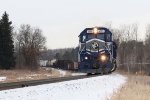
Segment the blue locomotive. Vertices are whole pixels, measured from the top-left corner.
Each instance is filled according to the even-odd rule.
[[[104,27],[95,27],[91,28],[87,28],[82,31],[79,36],[79,45],[78,60],[79,64],[78,69],[80,72],[84,72],[89,74],[96,73],[102,73],[100,74],[110,73],[116,70],[117,65],[116,64],[116,54],[117,48],[116,43],[112,41],[112,34],[109,29],[108,29]]]

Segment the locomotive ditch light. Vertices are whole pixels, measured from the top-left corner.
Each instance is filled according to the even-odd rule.
[[[84,59],[87,60],[88,60],[88,57],[86,55]]]
[[[100,59],[103,61],[107,60],[106,59],[106,56],[104,55],[102,55]]]
[[[108,58],[106,54],[101,54],[100,57],[100,61],[105,62],[109,59]]]

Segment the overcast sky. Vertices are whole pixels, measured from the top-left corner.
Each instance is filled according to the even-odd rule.
[[[9,15],[10,19],[13,23],[16,29],[22,24],[30,24],[31,26],[38,27],[43,30],[43,34],[47,39],[47,47],[52,49],[57,48],[70,47],[74,47],[78,45],[78,36],[81,31],[85,28],[87,27],[100,26],[105,26],[107,22],[111,22],[113,27],[117,27],[121,24],[128,24],[135,23],[135,22],[139,25],[141,33],[142,33],[145,29],[146,24],[150,23],[150,0],[1,0],[0,3],[0,15],[2,15],[6,10]],[[141,34],[139,38],[144,38],[144,34]]]

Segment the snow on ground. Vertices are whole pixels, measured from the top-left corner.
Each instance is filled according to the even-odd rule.
[[[3,81],[7,80],[6,79],[6,77],[0,77],[0,82]]]
[[[54,68],[46,67],[40,67],[48,71],[50,70],[54,70]]]
[[[60,76],[65,76],[66,75],[66,71],[60,70],[58,70],[60,74]]]
[[[52,70],[56,70],[59,71],[60,76],[59,74],[59,76],[63,77],[67,75],[67,71],[68,73],[69,71],[64,70],[60,69],[56,69],[52,68]],[[69,76],[73,76],[86,75],[86,73],[80,73],[74,72],[70,72],[70,73]]]
[[[85,73],[72,73],[71,76],[75,76],[84,75],[88,75]]]
[[[62,82],[49,84],[34,86],[21,88],[15,89],[6,90],[0,91],[0,100],[106,100],[110,99],[114,92],[116,92],[126,81],[126,77],[123,76],[118,74],[112,73],[114,74],[99,76],[90,78],[82,79],[75,80]]]
[[[52,72],[54,71],[58,71],[59,75],[59,77],[64,77],[65,76],[67,71],[59,69],[51,68]],[[48,71],[48,68],[47,69]]]

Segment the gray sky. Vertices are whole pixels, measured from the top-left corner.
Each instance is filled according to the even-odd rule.
[[[139,26],[142,33],[145,29],[145,25],[150,22],[150,0],[1,0],[0,3],[0,15],[2,15],[6,10],[9,15],[10,19],[13,23],[16,29],[17,28],[22,24],[29,24],[32,26],[41,28],[43,31],[44,36],[46,36],[47,40],[47,48],[51,48],[74,47],[78,45],[78,36],[81,31],[85,28],[87,27],[100,26],[105,26],[107,22],[111,22],[113,26],[113,27],[117,27],[121,24],[129,24],[134,23],[136,22]],[[144,34],[141,34],[139,38],[144,38]]]

